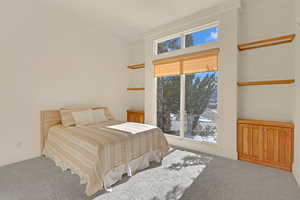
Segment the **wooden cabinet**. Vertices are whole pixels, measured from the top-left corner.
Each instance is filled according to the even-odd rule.
[[[127,110],[127,121],[130,122],[144,123],[144,111],[134,110]]]
[[[293,134],[294,126],[292,123],[278,122],[264,121],[256,120],[238,119],[238,129],[237,134],[238,141],[237,145],[238,153],[238,159],[256,163],[268,166],[285,170],[290,171],[292,170],[293,156]]]

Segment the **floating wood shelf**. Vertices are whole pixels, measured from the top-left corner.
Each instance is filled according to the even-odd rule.
[[[238,82],[237,85],[240,86],[258,85],[266,85],[281,84],[291,84],[295,82],[295,80],[293,79],[289,79],[291,80],[275,80],[263,81],[259,81],[243,82]]]
[[[240,44],[238,46],[239,50],[242,51],[253,49],[260,48],[277,45],[287,43],[289,43],[293,41],[296,35],[297,34],[292,34],[288,35],[279,37],[262,40],[248,43]]]
[[[141,90],[145,90],[145,88],[127,88],[127,90],[134,91]]]
[[[135,65],[132,65],[128,66],[128,69],[140,69],[145,67],[145,65],[143,64],[139,64]]]

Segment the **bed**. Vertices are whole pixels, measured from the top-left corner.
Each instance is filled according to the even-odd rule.
[[[166,139],[162,132],[159,128],[140,124],[129,124],[114,120],[110,114],[108,108],[104,107],[96,107],[95,109],[104,109],[108,120],[99,123],[82,126],[73,126],[65,127],[62,123],[60,110],[51,110],[41,111],[41,150],[42,154],[55,161],[56,165],[65,170],[69,169],[73,173],[79,175],[81,183],[86,185],[85,195],[90,196],[103,189],[110,190],[112,185],[121,179],[123,174],[131,175],[138,171],[149,167],[149,162],[153,161],[160,162],[166,155],[168,151],[168,144]],[[130,132],[130,129],[138,130],[142,127],[140,132]]]

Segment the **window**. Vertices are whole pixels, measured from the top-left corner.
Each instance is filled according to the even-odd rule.
[[[184,118],[186,126],[184,132],[184,137],[203,141],[210,142],[216,142],[216,130],[217,108],[217,84],[218,72],[205,72],[201,73],[196,73],[185,75],[185,118]]]
[[[171,51],[176,50],[181,48],[181,38],[179,37],[172,39],[161,42],[160,41],[157,45],[157,54],[161,54],[162,53]]]
[[[218,28],[219,27],[215,26],[213,27],[195,32],[190,33],[185,35],[185,48],[197,45],[201,45],[207,43],[214,42],[218,41]]]
[[[172,58],[154,61],[155,69],[155,75],[157,78],[157,126],[161,128],[165,133],[184,138],[209,142],[216,142],[217,136],[216,120],[217,118],[217,102],[218,72],[218,49],[214,49],[193,54],[190,54]]]
[[[207,43],[216,42],[218,41],[218,26],[216,24],[203,26],[195,29],[186,31],[179,33],[172,37],[168,36],[167,39],[161,39],[155,42],[156,50],[155,54],[158,55],[163,53],[172,51],[184,48],[186,48],[198,45],[202,45]]]
[[[157,86],[157,119],[158,124],[157,124],[163,131],[165,133],[174,135],[179,136],[180,132],[180,124],[179,120],[180,118],[180,76],[178,75],[176,76],[175,76],[158,77]]]

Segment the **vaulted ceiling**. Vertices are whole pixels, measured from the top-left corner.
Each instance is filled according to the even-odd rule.
[[[48,2],[67,9],[85,19],[90,21],[95,24],[104,29],[112,32],[116,35],[125,39],[132,40],[139,38],[144,33],[154,28],[192,14],[199,11],[216,5],[224,1],[225,0],[47,0]]]

